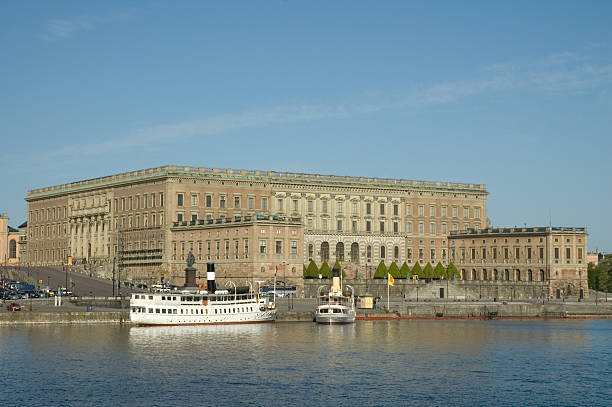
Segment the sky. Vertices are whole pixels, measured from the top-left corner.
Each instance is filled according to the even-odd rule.
[[[493,227],[534,226],[588,227],[588,250],[612,251],[612,163],[612,1],[514,1],[510,2],[404,1],[263,1],[3,2],[0,12],[0,212],[8,212],[13,228],[25,221],[27,190],[168,164],[487,184],[487,213]]]

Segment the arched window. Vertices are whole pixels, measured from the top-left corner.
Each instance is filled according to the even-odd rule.
[[[497,282],[499,279],[499,274],[497,269],[494,269],[494,278]]]
[[[521,273],[520,269],[517,269],[516,272],[516,281],[521,281]]]
[[[533,273],[531,269],[529,269],[528,272],[528,281],[531,281],[529,282],[533,281]]]
[[[510,279],[510,273],[508,269],[505,270],[505,275],[504,279],[507,281],[511,280]]]
[[[394,259],[396,259],[396,261],[399,257],[399,248],[398,246],[394,246]]]
[[[355,242],[351,244],[350,254],[351,260],[351,262],[359,264],[359,244]]]
[[[462,280],[467,280],[467,273],[465,269],[462,269],[461,276],[462,274]]]
[[[380,249],[380,255],[381,259],[384,259],[386,256],[386,248],[385,246],[381,246]]]
[[[372,247],[369,245],[368,244],[366,251],[366,253],[368,261],[370,261],[372,257]]]
[[[483,269],[482,274],[483,280],[488,280],[487,270],[485,269]]]
[[[540,272],[540,281],[545,281],[545,274],[544,270],[541,269]]]
[[[472,272],[472,280],[477,280],[477,273],[475,269],[473,269]]]
[[[9,258],[15,259],[16,257],[17,259],[17,245],[15,240],[10,240],[9,243]]]
[[[313,244],[309,244],[308,247],[308,256],[309,260],[312,260],[313,256],[314,248]]]
[[[343,242],[338,242],[336,246],[336,261],[340,261],[340,262],[344,261],[344,246]]]
[[[329,260],[329,243],[327,242],[323,242],[321,245],[321,261],[324,262],[328,262]]]

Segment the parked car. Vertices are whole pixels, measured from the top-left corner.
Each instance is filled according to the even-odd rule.
[[[21,311],[21,306],[17,303],[13,302],[8,304],[7,305],[7,310],[12,311]]]

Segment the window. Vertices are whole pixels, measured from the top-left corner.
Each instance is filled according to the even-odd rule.
[[[442,217],[446,217],[447,215],[447,205],[446,207],[445,205],[441,207],[441,215]]]
[[[431,261],[434,261],[435,259],[435,249],[433,248],[431,249],[430,250],[430,257]]]
[[[338,220],[337,221],[337,229],[338,231],[342,231],[343,230],[342,227],[342,220],[340,219]]]
[[[313,211],[313,200],[311,199],[310,198],[307,202],[307,211],[310,213],[314,212]]]
[[[191,216],[191,221],[195,221],[193,222],[197,221],[197,215],[198,217],[197,213],[192,213]]]
[[[408,233],[412,233],[413,231],[413,229],[412,222],[407,222],[406,228],[406,232]]]
[[[406,207],[406,216],[412,216],[412,204],[407,204]]]
[[[393,204],[393,215],[395,216],[399,216],[399,205],[397,204]]]
[[[385,213],[385,205],[386,204],[382,203],[378,206],[380,206],[380,215],[384,215]]]
[[[441,233],[443,234],[447,234],[447,225],[446,223],[442,223],[441,226]]]
[[[275,253],[278,254],[282,254],[282,241],[277,240],[276,242],[275,240]]]
[[[351,205],[352,209],[352,213],[353,215],[357,215],[358,213],[358,203],[356,202],[352,202]]]
[[[480,207],[475,207],[474,210],[474,218],[475,218],[479,219],[480,217]]]
[[[293,207],[293,212],[298,212],[298,201],[297,199],[293,199],[292,201]]]
[[[371,246],[367,246],[366,251],[366,255],[368,259],[371,259],[372,255],[372,248]]]
[[[469,218],[469,208],[468,206],[464,206],[463,209],[463,218]]]
[[[240,209],[240,196],[234,196],[234,208],[238,209],[239,207]]]
[[[486,256],[486,252],[487,254],[486,248],[482,248],[482,259],[486,259],[487,258]]]
[[[254,210],[254,197],[248,197],[248,209],[252,210],[253,208]]]
[[[357,222],[358,221],[354,220],[352,222],[352,232],[357,232]]]
[[[407,259],[411,260],[412,258],[412,248],[408,248],[407,251]]]
[[[430,234],[435,234],[436,232],[436,224],[434,222],[430,222]]]
[[[337,204],[337,213],[340,214],[343,212],[343,203],[342,201],[338,201]]]
[[[178,194],[177,195],[177,206],[181,207],[182,205],[183,207],[184,194],[180,193]]]
[[[496,260],[497,260],[497,249],[495,246],[493,249],[492,247],[493,259]]]
[[[221,195],[220,198],[220,208],[226,208],[226,199],[225,195]]]
[[[424,258],[424,250],[423,248],[419,248],[419,260],[423,260]]]
[[[182,222],[183,220],[183,213],[177,213],[177,220],[178,222]]]
[[[371,203],[367,202],[366,205],[366,215],[371,215]]]
[[[322,228],[325,232],[328,228],[328,226],[327,219],[322,219],[321,222]]]
[[[452,216],[456,218],[457,216],[458,218],[458,208],[457,206],[453,206],[452,209]]]
[[[399,248],[398,246],[394,246],[394,258],[397,259],[399,258]]]
[[[515,250],[515,259],[518,260],[520,259],[520,248],[516,247]]]
[[[198,195],[194,193],[192,193],[191,196],[191,205],[193,206],[197,206],[198,204]]]
[[[260,254],[265,254],[266,252],[266,240],[260,240],[260,245],[259,243],[260,249]]]
[[[244,257],[247,258],[248,258],[249,248],[249,244],[248,239],[244,239]]]
[[[430,212],[429,216],[432,217],[436,216],[435,206],[431,205],[430,208]]]
[[[366,232],[371,232],[371,221],[367,220],[369,221],[366,221]]]
[[[385,225],[384,221],[381,221],[380,224],[380,232],[383,233],[384,233],[385,229]]]
[[[156,200],[155,193],[151,193],[151,207],[154,208],[156,207]]]
[[[291,254],[297,254],[297,241],[291,241]]]
[[[268,208],[268,198],[266,197],[262,197],[261,200],[261,209],[263,210],[267,210]]]
[[[212,207],[212,195],[206,195],[205,202],[205,206],[209,208]]]
[[[327,212],[327,200],[325,199],[321,201],[322,205],[322,213],[326,214]]]
[[[163,207],[164,205],[164,197],[163,193],[160,193],[159,195],[160,201],[160,205],[158,206]]]
[[[313,244],[309,244],[308,247],[308,256],[309,260],[312,260],[314,252],[314,248]]]
[[[566,259],[568,263],[569,263],[569,262],[571,258],[571,250],[570,248],[566,248]]]
[[[532,251],[531,247],[528,247],[527,250],[527,259],[530,260],[531,260],[532,256]]]
[[[397,221],[394,221],[393,224],[393,232],[395,233],[399,233],[399,225]]]
[[[509,250],[508,248],[504,248],[504,259],[507,260],[509,259]]]
[[[424,205],[420,204],[419,206],[418,204],[418,216],[424,216]]]
[[[423,234],[424,232],[424,222],[419,222],[418,225],[418,232],[419,234]]]
[[[381,259],[384,259],[386,256],[386,248],[385,246],[381,246],[380,249],[380,255]]]
[[[539,258],[542,259],[544,258],[544,248],[540,247],[539,250]]]

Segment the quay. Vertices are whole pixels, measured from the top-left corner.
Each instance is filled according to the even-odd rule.
[[[435,301],[418,302],[397,300],[391,302],[389,311],[384,306],[373,309],[358,309],[356,321],[375,320],[446,319],[471,319],[550,318],[573,318],[577,319],[600,318],[612,318],[612,302],[578,301],[552,302],[521,301],[511,302],[479,301],[469,302]],[[22,311],[8,312],[4,306],[0,312],[0,325],[79,324],[131,324],[127,299],[108,297],[86,298],[74,297],[69,301],[58,307],[53,306],[52,300],[44,299],[21,301]],[[297,299],[293,301],[282,300],[278,302],[277,323],[292,322],[312,322],[314,318],[314,304],[312,299]]]

